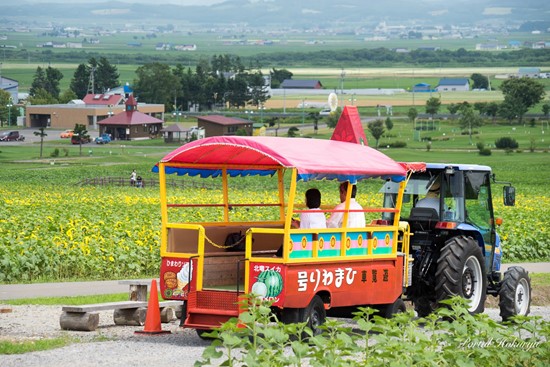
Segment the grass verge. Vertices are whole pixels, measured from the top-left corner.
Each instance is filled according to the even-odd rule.
[[[67,297],[44,297],[10,300],[2,301],[2,303],[13,305],[79,305],[99,303],[123,301],[128,300],[128,293],[118,293],[116,294],[94,295]]]
[[[69,337],[61,337],[57,338],[41,339],[35,340],[13,341],[0,341],[0,355],[15,354],[22,354],[30,352],[41,351],[53,349],[60,348],[73,343],[77,342],[77,340]]]

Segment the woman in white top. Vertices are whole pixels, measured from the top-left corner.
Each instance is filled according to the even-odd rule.
[[[320,209],[321,201],[321,194],[319,190],[315,188],[311,188],[306,191],[305,196],[306,205],[309,210],[314,210],[317,212],[310,212],[300,213],[300,220],[293,220],[292,223],[293,227],[298,228],[304,229],[309,228],[326,228],[326,218],[324,214]]]
[[[349,212],[348,215],[347,228],[361,228],[366,226],[366,218],[364,212]],[[327,221],[327,228],[341,228],[343,225],[344,212],[340,211],[333,212]],[[345,210],[345,201],[347,196],[348,184],[347,181],[340,184],[339,189],[341,203],[334,207],[334,210]],[[351,197],[349,205],[349,210],[363,210],[362,206],[355,200],[357,189],[356,185],[351,185]]]

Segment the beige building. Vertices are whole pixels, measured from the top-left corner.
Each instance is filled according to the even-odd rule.
[[[88,95],[82,100],[72,101],[68,104],[40,105],[26,105],[26,113],[25,126],[33,128],[42,127],[47,127],[59,129],[73,129],[76,123],[84,125],[89,129],[99,129],[98,122],[125,111],[125,99],[123,95],[115,94],[96,94],[94,95]],[[140,112],[164,121],[164,104],[150,104],[138,103],[137,108]]]

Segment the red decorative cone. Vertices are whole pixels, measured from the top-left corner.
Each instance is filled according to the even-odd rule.
[[[156,335],[161,334],[171,333],[170,331],[166,331],[162,330],[161,325],[160,310],[158,298],[158,291],[156,279],[152,279],[151,287],[147,310],[146,319],[143,331],[135,331],[136,334]]]

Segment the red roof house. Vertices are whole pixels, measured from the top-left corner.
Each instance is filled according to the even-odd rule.
[[[119,94],[88,94],[82,99],[86,105],[104,105],[106,106],[111,105],[113,106],[125,103],[124,102],[124,96]]]
[[[164,121],[146,114],[137,111],[137,102],[131,94],[126,101],[125,106],[125,111],[102,120],[98,123],[101,135],[105,133],[111,134],[112,139],[119,140],[128,140],[147,139],[158,134],[162,128]]]

